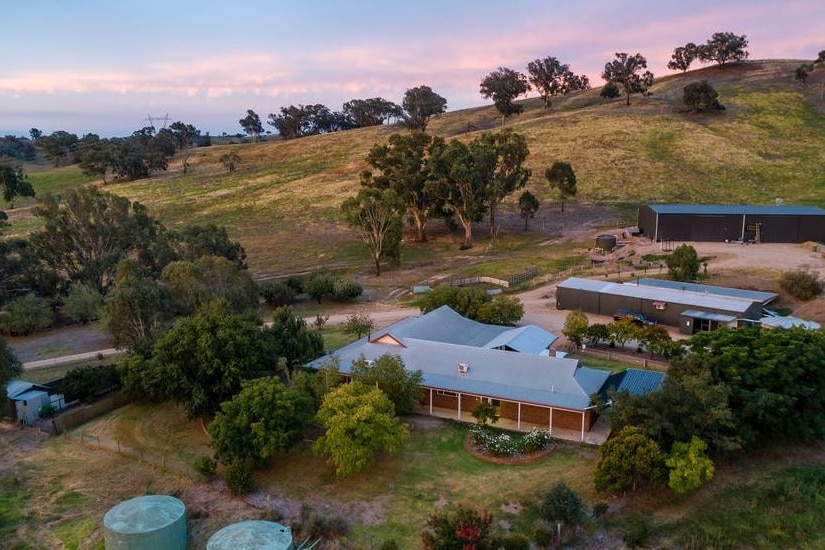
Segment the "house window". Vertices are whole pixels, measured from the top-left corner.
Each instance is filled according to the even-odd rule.
[[[440,390],[436,390],[436,395],[450,397],[457,397],[457,393],[455,392]]]

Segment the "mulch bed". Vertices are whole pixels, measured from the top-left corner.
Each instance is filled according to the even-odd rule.
[[[557,443],[553,442],[547,448],[537,452],[525,455],[521,455],[510,457],[500,457],[487,454],[476,447],[473,443],[468,433],[464,441],[465,448],[470,454],[483,461],[496,464],[517,465],[531,464],[540,461],[552,453],[557,447]]]

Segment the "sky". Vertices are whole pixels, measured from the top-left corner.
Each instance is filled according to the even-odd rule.
[[[123,137],[148,124],[149,116],[181,120],[213,135],[240,133],[239,121],[252,108],[263,120],[288,105],[321,103],[336,111],[351,99],[381,97],[400,104],[407,89],[424,84],[447,99],[448,111],[488,104],[478,93],[482,77],[502,66],[526,73],[527,62],[553,55],[580,74],[587,74],[594,86],[601,86],[601,70],[617,51],[643,54],[652,73],[664,76],[673,48],[688,42],[703,43],[716,31],[748,36],[750,59],[813,59],[825,46],[825,1],[684,0],[412,0],[228,0],[223,2],[179,0],[29,0],[3,3],[0,7],[0,134],[28,135],[29,129]]]

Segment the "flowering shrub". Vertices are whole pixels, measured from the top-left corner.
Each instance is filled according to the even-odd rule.
[[[520,438],[514,438],[508,433],[492,433],[483,427],[476,425],[469,428],[470,441],[482,452],[496,457],[509,457],[541,451],[549,447],[552,442],[552,438],[547,430],[535,428]]]

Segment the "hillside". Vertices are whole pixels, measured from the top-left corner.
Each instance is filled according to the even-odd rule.
[[[650,201],[769,203],[780,197],[788,203],[825,204],[825,118],[819,91],[825,76],[822,66],[810,74],[808,89],[800,90],[793,82],[793,70],[800,61],[753,61],[721,71],[711,67],[659,79],[646,98],[634,96],[628,108],[622,99],[606,102],[598,97],[599,89],[555,101],[551,112],[545,113],[538,98],[524,101],[525,113],[508,121],[507,126],[527,136],[531,152],[528,162],[534,173],[528,186],[546,201],[556,197],[544,181],[544,169],[558,159],[572,162],[578,177],[578,203],[635,204]],[[167,173],[133,183],[108,185],[110,190],[143,203],[168,225],[213,222],[224,225],[247,249],[252,269],[260,273],[278,274],[325,265],[360,267],[366,256],[348,230],[337,223],[337,209],[345,197],[355,193],[368,149],[402,128],[384,126],[276,142],[214,146],[192,151],[192,173],[184,174],[175,160]],[[499,128],[499,117],[492,106],[447,113],[432,123],[429,130],[440,135],[471,138],[476,131]],[[680,98],[684,84],[706,78],[718,91],[726,112],[697,115],[685,112]],[[75,168],[31,173],[31,178],[38,190],[61,189],[60,181],[81,181]],[[439,256],[432,249],[409,249],[405,267]],[[239,169],[230,175],[217,159],[232,150],[243,159]],[[538,218],[559,221],[556,205],[545,205]],[[12,214],[18,230],[32,226],[22,209]],[[456,251],[455,241],[448,239],[432,247]],[[547,236],[532,235],[531,244]],[[632,208],[623,209],[624,216],[632,215]]]

